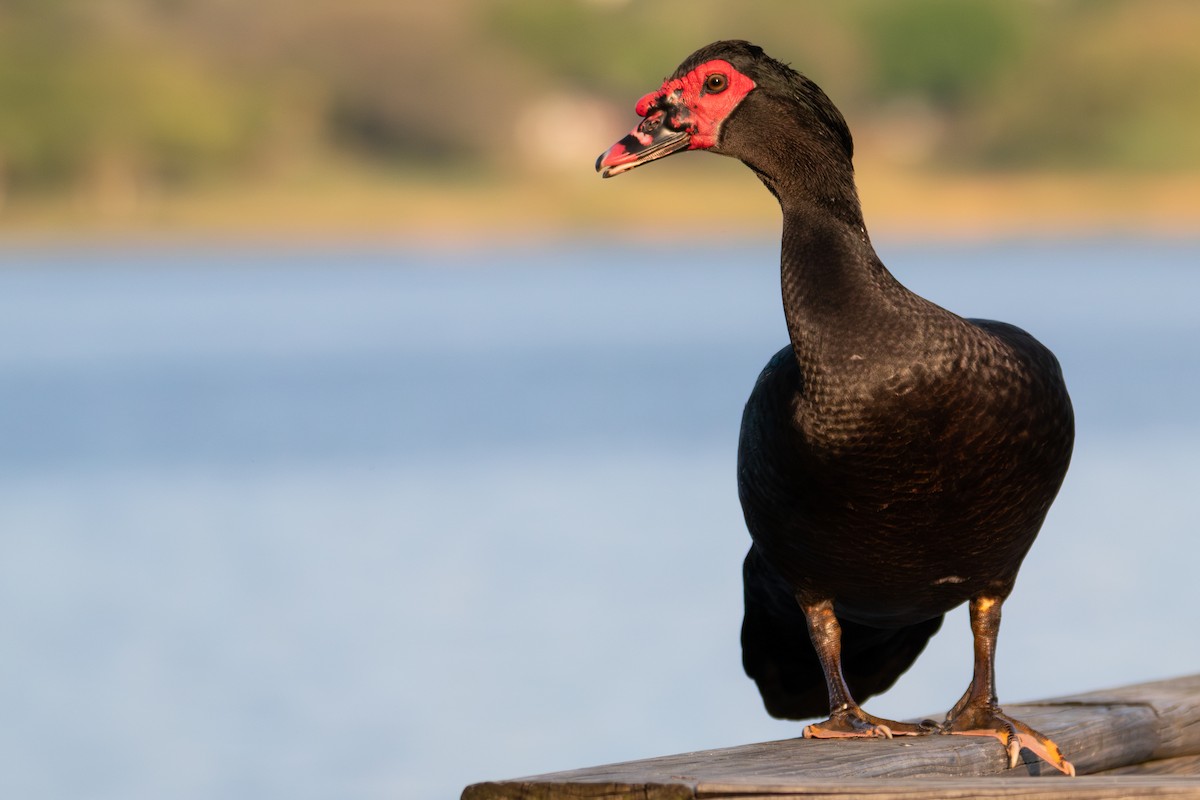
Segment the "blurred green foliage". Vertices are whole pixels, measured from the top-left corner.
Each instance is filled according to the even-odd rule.
[[[244,158],[262,134],[261,117],[265,105],[237,82],[209,73],[203,61],[169,48],[168,42],[139,39],[104,31],[77,4],[63,0],[6,4],[0,15],[0,158],[7,190],[17,191],[61,188],[115,169],[143,172],[165,181],[186,181]]]
[[[1184,0],[871,0],[729,3],[706,0],[447,0],[432,4],[401,0],[0,0],[0,186],[5,196],[82,190],[114,181],[169,188],[219,180],[248,180],[307,170],[367,169],[403,177],[415,170],[501,168],[512,162],[518,121],[540,98],[551,95],[586,98],[626,113],[640,94],[650,89],[695,47],[717,38],[749,38],[816,79],[845,111],[857,133],[885,141],[919,134],[905,157],[916,168],[958,169],[1188,170],[1200,166],[1200,4]]]
[[[872,61],[871,90],[880,97],[916,95],[947,111],[957,111],[969,106],[972,98],[989,94],[1006,70],[1019,63],[1029,42],[1027,26],[1033,22],[1027,8],[1011,0],[910,0],[910,2],[880,3],[859,7],[859,23]]]

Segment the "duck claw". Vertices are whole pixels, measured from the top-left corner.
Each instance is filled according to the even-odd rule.
[[[881,738],[890,739],[898,735],[926,735],[935,731],[924,725],[916,725],[877,718],[864,712],[860,709],[847,709],[832,714],[829,720],[808,725],[803,730],[803,738]]]
[[[996,707],[979,711],[966,707],[962,712],[946,721],[940,728],[941,733],[953,735],[986,736],[997,738],[1006,748],[1010,770],[1020,764],[1020,752],[1022,748],[1030,750],[1036,756],[1061,772],[1073,778],[1076,774],[1075,768],[1063,755],[1060,749],[1052,740],[1020,721],[1008,716]]]

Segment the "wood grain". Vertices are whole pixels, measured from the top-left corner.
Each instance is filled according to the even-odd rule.
[[[1008,712],[1055,739],[1082,776],[1069,780],[1025,751],[1017,769],[1008,770],[1003,747],[993,739],[953,736],[901,737],[891,740],[783,740],[648,759],[472,785],[463,790],[463,800],[581,798],[675,800],[706,798],[802,797],[809,798],[963,798],[968,797],[1055,798],[1200,797],[1200,674],[1032,703],[1004,706]],[[1013,780],[1033,776],[1052,780]]]

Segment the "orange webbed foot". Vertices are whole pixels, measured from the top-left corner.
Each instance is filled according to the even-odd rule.
[[[1019,762],[1019,753],[1022,748],[1028,749],[1041,759],[1065,774],[1072,777],[1076,774],[1075,767],[1066,760],[1058,746],[1050,739],[1024,723],[1008,716],[995,706],[977,707],[967,706],[956,714],[954,712],[940,728],[940,733],[956,735],[987,736],[996,738],[1005,746],[1008,754],[1009,768],[1015,768]]]
[[[876,718],[856,707],[852,707],[832,713],[828,720],[806,726],[803,730],[803,738],[884,738],[889,739],[899,735],[927,735],[937,731],[937,727],[926,724],[918,725]]]

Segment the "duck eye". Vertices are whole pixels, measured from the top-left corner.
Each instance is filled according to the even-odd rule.
[[[704,86],[708,93],[718,93],[724,91],[727,86],[727,81],[726,76],[718,73],[707,76]]]

